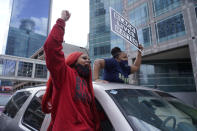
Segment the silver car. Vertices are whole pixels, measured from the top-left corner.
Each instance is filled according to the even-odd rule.
[[[166,93],[161,91],[143,87],[123,84],[107,83],[109,84],[99,83],[93,83],[96,101],[98,110],[103,111],[107,118],[101,122],[101,126],[103,131],[197,131],[197,110],[194,108],[186,105],[174,97]],[[44,114],[41,110],[41,100],[43,95],[45,91],[45,87],[33,87],[35,88],[24,89],[16,92],[12,97],[6,106],[0,118],[0,131],[46,131],[50,121],[50,114]]]

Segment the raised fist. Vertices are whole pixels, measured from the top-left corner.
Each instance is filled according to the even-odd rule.
[[[61,14],[61,18],[65,21],[68,21],[71,15],[69,12],[70,11],[64,10],[63,10]]]

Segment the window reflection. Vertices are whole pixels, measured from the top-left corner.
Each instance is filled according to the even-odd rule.
[[[139,43],[143,44],[144,47],[147,47],[151,45],[151,34],[150,27],[146,27],[148,28],[139,29],[138,31],[138,35]]]
[[[119,47],[122,51],[125,51],[125,43],[126,41],[118,36],[112,33],[111,36],[111,49],[115,47]]]
[[[104,57],[110,56],[110,45],[114,44],[112,45],[118,44],[122,45],[122,43],[119,43],[121,38],[115,37],[112,36],[110,32],[110,26],[109,11],[109,7],[111,7],[120,13],[122,13],[122,7],[123,9],[122,3],[123,5],[122,0],[109,1],[97,0],[91,0],[90,3],[90,32],[89,36],[90,54],[90,58],[93,60],[101,56]]]
[[[47,78],[47,69],[46,65],[36,64],[35,73],[35,77],[38,78]]]
[[[196,131],[197,129],[197,110],[184,104],[179,102],[177,99],[173,98],[173,99],[169,98],[167,102],[166,99],[165,99],[161,97],[155,92],[139,89],[141,90],[135,89],[115,89],[111,90],[106,91],[109,95],[116,103],[123,114],[128,121],[130,125],[140,131],[147,131],[145,130],[152,131]]]
[[[129,16],[130,18],[129,17],[131,24],[133,24],[134,26],[138,26],[142,24],[146,24],[149,19],[148,12],[148,5],[149,4],[145,3],[136,8],[131,11]]]
[[[182,36],[183,35],[185,35],[185,28],[184,23],[183,16],[182,14],[178,14],[174,16],[162,21],[157,23],[156,25],[157,29],[157,36],[158,42],[161,42],[171,39]]]
[[[110,51],[110,45],[106,45],[104,46],[94,47],[94,54],[95,56],[108,54]]]
[[[144,48],[145,46],[145,48],[150,46],[152,44],[151,29],[150,27],[144,27],[146,28],[141,28],[137,29],[139,43],[143,45]],[[131,46],[131,48],[133,51],[137,50],[137,48],[133,46]]]
[[[128,3],[129,5],[134,3],[138,0],[128,0]]]
[[[0,61],[0,75],[5,76],[14,76],[15,75],[16,61],[12,60],[4,59],[1,58]]]
[[[12,55],[26,57],[30,57],[37,50],[42,46],[46,38],[48,30],[48,19],[49,15],[50,3],[51,0],[46,0],[42,1],[38,0],[30,1],[32,0],[14,0],[13,3],[12,13],[9,28],[7,43],[5,53],[9,55]]]
[[[33,64],[34,63],[23,62],[19,62],[18,75],[19,76],[27,77],[31,77],[32,76]]]
[[[180,6],[181,5],[181,1],[179,0],[153,0],[153,3],[155,16],[157,16],[161,14],[174,9]]]

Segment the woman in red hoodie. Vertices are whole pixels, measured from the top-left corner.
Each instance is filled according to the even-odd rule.
[[[94,95],[92,84],[92,80],[89,55],[81,52],[72,52],[65,60],[64,54],[62,51],[62,45],[64,33],[65,26],[65,22],[70,18],[70,14],[68,11],[64,10],[61,15],[61,18],[59,18],[50,33],[44,45],[45,56],[46,62],[47,67],[50,73],[50,77],[47,83],[47,88],[42,100],[42,108],[43,112],[47,113],[51,113],[51,121],[47,131],[96,131],[100,130],[100,123],[95,104]]]

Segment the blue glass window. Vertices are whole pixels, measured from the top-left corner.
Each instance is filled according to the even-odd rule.
[[[185,28],[184,24],[183,15],[181,14],[177,14],[179,15],[176,15],[167,19],[157,23],[156,25],[157,31],[157,38],[158,42],[161,42],[171,39],[184,35],[185,35]]]
[[[115,38],[115,40],[112,37],[110,29],[109,9],[109,7],[111,7],[120,13],[122,13],[122,11],[123,5],[122,0],[115,0],[111,1],[107,0],[91,0],[90,3],[90,25],[89,42],[90,48],[89,53],[90,51],[90,56],[91,60],[93,60],[99,57],[109,57],[110,55],[110,51],[112,43],[115,44],[120,41],[121,38]],[[113,39],[113,41],[111,40]]]
[[[141,5],[130,12],[129,17],[130,22],[135,26],[138,26],[142,24],[146,24],[149,18],[148,13],[149,15],[148,11],[148,7],[147,3],[145,3]]]
[[[151,35],[151,31],[150,27],[146,27],[148,28],[139,29],[138,32],[138,39],[140,44],[143,44],[144,47],[147,47],[151,45],[151,40],[152,42]]]
[[[94,56],[103,55],[105,55],[109,53],[110,51],[110,45],[103,45],[105,46],[94,47]]]
[[[138,0],[128,0],[128,4],[132,4],[136,2]]]
[[[15,75],[16,61],[13,60],[3,59],[1,57],[0,62],[0,75],[5,76],[12,76],[13,77]]]
[[[143,47],[147,47],[151,45],[152,41],[151,32],[151,28],[149,27],[145,27],[147,28],[137,29],[139,43],[143,45]],[[138,49],[134,46],[131,46],[131,50],[135,51],[136,50]]]
[[[101,9],[97,9],[95,12],[95,16],[97,16],[104,15],[106,12],[104,8],[99,8]]]
[[[111,36],[111,49],[115,47],[117,47],[122,48],[120,49],[124,51],[125,49],[125,40],[116,35],[117,34],[112,33]]]
[[[166,12],[174,9],[180,6],[181,5],[181,1],[179,0],[153,0],[154,11],[155,15],[156,16],[160,15]]]
[[[10,22],[8,36],[5,54],[24,57],[29,57],[33,55],[38,49],[42,47],[44,43],[48,33],[49,20],[50,12],[49,13],[50,9],[51,0],[33,0],[35,1],[29,0],[13,0],[12,8],[12,12]]]

